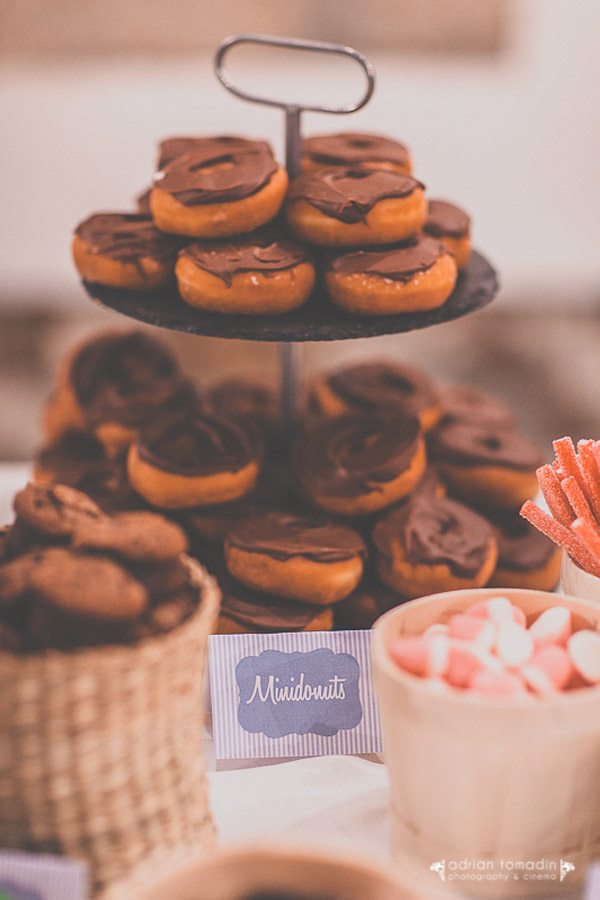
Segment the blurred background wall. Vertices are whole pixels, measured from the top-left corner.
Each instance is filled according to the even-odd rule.
[[[432,195],[458,201],[473,214],[475,243],[498,267],[504,289],[492,308],[460,322],[410,336],[306,349],[307,372],[351,355],[387,355],[423,361],[433,374],[479,382],[516,401],[529,429],[545,442],[561,431],[598,435],[600,236],[600,117],[598,113],[600,6],[596,0],[387,0],[178,0],[3,0],[0,16],[0,174],[0,458],[27,458],[40,438],[37,423],[43,397],[58,359],[76,336],[121,320],[92,306],[82,293],[68,254],[73,225],[95,209],[127,209],[152,176],[156,140],[174,133],[232,132],[269,138],[281,152],[283,126],[278,111],[247,105],[226,94],[211,71],[214,46],[228,33],[245,29],[347,42],[369,53],[376,65],[378,81],[375,97],[366,109],[349,118],[306,115],[305,133],[347,128],[386,132],[407,142],[413,151],[416,172]],[[301,63],[269,51],[246,56],[240,50],[233,72],[256,90],[338,102],[360,91],[360,80],[347,64],[303,58]],[[171,336],[201,380],[214,380],[224,371],[275,370],[275,349]]]

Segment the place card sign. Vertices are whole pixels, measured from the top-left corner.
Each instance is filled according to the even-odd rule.
[[[209,663],[214,747],[216,759],[262,759],[340,754],[377,753],[381,751],[379,715],[372,689],[369,650],[370,631],[340,631],[267,634],[212,635],[209,642]]]
[[[87,868],[83,862],[45,854],[35,854],[0,850],[0,900],[85,900],[89,897]]]

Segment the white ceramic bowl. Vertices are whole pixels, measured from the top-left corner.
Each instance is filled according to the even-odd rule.
[[[560,589],[564,594],[600,603],[600,578],[590,574],[579,567],[569,556],[567,552],[563,550],[561,573]]]

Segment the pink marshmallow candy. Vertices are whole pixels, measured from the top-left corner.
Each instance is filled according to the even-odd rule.
[[[600,634],[590,630],[581,630],[571,635],[567,643],[567,652],[576,671],[588,684],[600,684]]]
[[[526,616],[523,610],[519,607],[513,604],[506,597],[498,597],[478,602],[468,608],[467,615],[479,616],[489,620],[497,625],[508,624],[513,622],[522,626],[526,626]]]
[[[521,675],[528,687],[535,693],[542,695],[549,695],[562,690],[569,684],[573,675],[573,666],[566,650],[561,646],[553,644],[545,644],[536,651],[531,661],[521,669]]]
[[[572,633],[572,624],[570,611],[565,607],[557,606],[545,610],[533,623],[529,628],[529,632],[534,641],[537,646],[550,643],[555,644],[566,645],[568,639]]]
[[[445,673],[448,663],[449,640],[444,634],[435,634],[431,636],[402,636],[397,638],[390,649],[390,655],[399,666],[410,673],[420,677],[439,677]]]
[[[457,614],[452,616],[448,623],[448,633],[451,638],[475,642],[480,646],[489,650],[494,645],[496,638],[496,629],[491,622],[479,616],[464,614]]]

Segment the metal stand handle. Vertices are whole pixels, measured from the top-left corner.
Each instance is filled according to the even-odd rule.
[[[285,113],[285,126],[286,166],[290,180],[300,174],[302,149],[301,142],[300,118],[303,111],[343,114],[355,112],[364,106],[372,96],[375,84],[374,68],[369,59],[353,48],[338,44],[292,38],[287,38],[258,34],[241,34],[227,37],[217,49],[214,62],[216,75],[226,89],[243,100],[264,105],[281,108]],[[360,65],[366,75],[366,87],[363,96],[355,103],[344,106],[311,105],[298,103],[287,103],[251,94],[237,87],[225,65],[225,58],[229,50],[240,44],[251,44],[338,55],[351,58]],[[298,414],[301,359],[301,344],[280,344],[281,384],[281,415],[284,426],[291,428]]]

